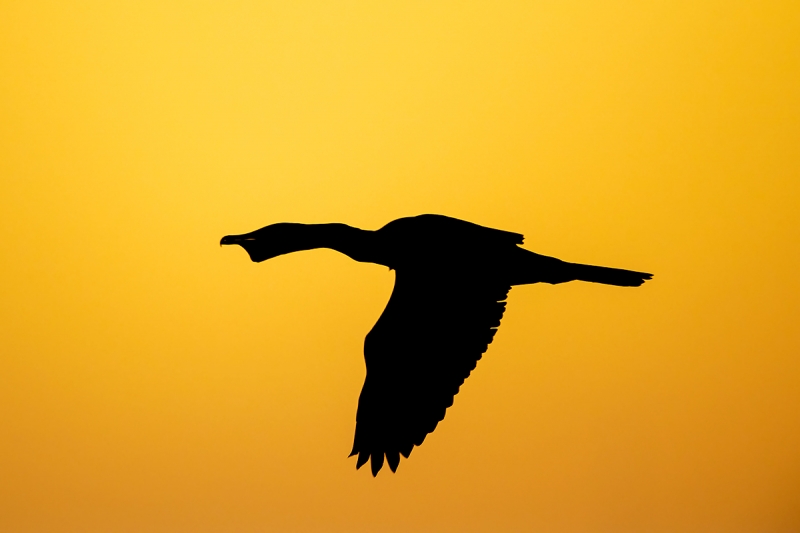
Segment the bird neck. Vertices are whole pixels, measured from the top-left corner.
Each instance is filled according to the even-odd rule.
[[[339,223],[313,224],[304,225],[306,230],[303,249],[328,248],[338,251],[357,261],[385,264],[378,249],[375,231],[363,230]]]

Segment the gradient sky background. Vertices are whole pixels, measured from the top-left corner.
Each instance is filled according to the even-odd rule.
[[[793,1],[272,2],[265,1],[3,1],[0,12],[0,530],[11,532],[440,532],[537,531],[548,532],[800,532],[800,3]],[[437,212],[525,234],[527,248],[564,259],[654,272],[657,277],[638,290],[586,284],[515,287],[499,335],[434,434],[393,474],[372,475],[349,458],[357,400],[364,374],[362,341],[389,299],[394,273],[322,249],[254,265],[240,249],[218,247],[219,237],[281,221],[346,223],[372,230],[397,217]]]

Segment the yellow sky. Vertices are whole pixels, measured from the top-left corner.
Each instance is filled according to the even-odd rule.
[[[276,2],[243,0],[78,2],[4,1],[0,7],[0,530],[9,532],[450,531],[636,532],[800,531],[800,250],[800,4],[793,1]],[[374,229],[397,217],[435,212],[525,234],[528,249],[567,260],[650,271],[657,277],[638,290],[583,284],[515,287],[499,334],[437,429],[395,474],[357,471],[349,454],[363,372],[362,343],[391,293],[393,273],[322,249],[253,265],[242,250],[218,247],[219,237],[280,221],[339,222]]]

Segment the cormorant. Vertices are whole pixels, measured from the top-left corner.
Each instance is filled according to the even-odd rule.
[[[358,455],[356,467],[360,468],[371,458],[372,475],[376,476],[386,459],[392,472],[396,471],[401,455],[406,458],[443,419],[460,387],[491,343],[505,309],[507,295],[512,286],[542,282],[556,284],[576,280],[620,286],[638,287],[653,276],[649,273],[571,263],[531,252],[520,247],[524,240],[521,234],[486,227],[442,215],[427,214],[394,220],[376,231],[357,229],[344,224],[313,224],[277,223],[246,234],[224,236],[221,241],[222,245],[237,244],[243,247],[255,263],[288,253],[317,248],[332,248],[357,261],[384,265],[396,271],[395,285],[388,304],[365,340],[366,378],[359,398],[352,455]]]

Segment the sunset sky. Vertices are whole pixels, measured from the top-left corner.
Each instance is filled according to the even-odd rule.
[[[7,0],[0,3],[0,468],[0,531],[12,533],[423,532],[800,532],[800,3],[795,0],[430,2],[220,0],[135,2]],[[393,290],[394,272],[326,250],[305,251],[254,265],[240,248],[218,246],[220,237],[277,222],[341,222],[367,229],[420,213],[439,213],[526,235],[526,249],[568,260],[652,272],[655,278],[637,290],[584,283],[516,287],[494,342],[433,434],[392,474],[385,468],[376,479],[350,457],[358,396],[364,376],[363,342]]]

